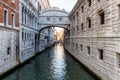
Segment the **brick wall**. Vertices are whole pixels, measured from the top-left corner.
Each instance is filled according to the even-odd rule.
[[[0,3],[0,14],[1,12],[0,17],[0,23],[4,23],[4,9],[7,9],[8,13],[8,25],[11,25],[11,13],[15,14],[15,26],[18,27],[19,27],[19,9],[18,0],[15,0],[15,3],[11,2],[11,0],[1,0]]]

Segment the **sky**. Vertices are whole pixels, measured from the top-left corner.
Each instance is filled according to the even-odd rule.
[[[59,7],[60,9],[64,9],[69,12],[73,9],[74,6],[77,1],[78,0],[49,0],[51,7]]]

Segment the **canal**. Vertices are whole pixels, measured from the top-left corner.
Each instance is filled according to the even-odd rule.
[[[32,60],[27,64],[25,65],[21,68],[17,70],[2,80],[95,80],[94,78],[81,67],[67,52],[65,52],[63,47],[62,44],[58,44],[56,45],[55,46],[48,49],[38,56]]]

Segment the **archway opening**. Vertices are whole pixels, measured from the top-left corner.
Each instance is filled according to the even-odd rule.
[[[36,43],[35,41],[35,46],[36,52],[40,49],[46,47],[47,47],[52,44],[58,42],[56,43],[62,42],[60,43],[64,43],[64,38],[69,32],[69,30],[64,26],[47,26],[45,27],[44,27],[39,30],[39,34],[36,34],[35,39]],[[38,47],[41,46],[41,48]],[[45,32],[45,36],[44,34]]]

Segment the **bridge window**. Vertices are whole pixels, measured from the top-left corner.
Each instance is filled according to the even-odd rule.
[[[47,21],[50,21],[50,18],[47,18]]]
[[[62,18],[59,18],[59,21],[62,21]]]

